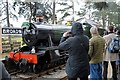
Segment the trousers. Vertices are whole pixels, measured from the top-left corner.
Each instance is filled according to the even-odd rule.
[[[102,80],[102,62],[95,64],[90,64],[90,80]]]
[[[113,80],[117,80],[117,72],[116,65],[116,61],[111,61],[110,64],[111,62],[112,70],[112,76]],[[104,61],[103,64],[103,69],[104,67],[103,72],[103,79],[106,80],[107,80],[108,67],[108,61]]]

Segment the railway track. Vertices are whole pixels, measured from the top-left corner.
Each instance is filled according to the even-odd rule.
[[[21,71],[12,72],[12,73],[10,73],[13,80],[19,80],[20,79],[20,80],[38,80],[42,78],[42,79],[45,78],[46,79],[46,78],[50,78],[50,77],[47,77],[48,74],[50,76],[52,75],[52,76],[56,76],[54,72],[61,71],[61,72],[64,71],[64,67],[65,65],[62,65],[46,70],[36,74],[35,73],[23,73]],[[58,80],[67,80],[67,78],[66,75],[62,74],[62,77],[59,78],[59,77],[58,78],[53,78]],[[57,73],[58,74],[57,76],[60,76],[59,72]],[[45,76],[46,76],[46,77]],[[52,77],[51,78],[52,78]]]
[[[67,80],[68,79],[66,75],[65,77],[64,77],[59,80]]]
[[[19,73],[23,73],[22,72],[21,70],[17,70],[17,71],[10,72],[10,75],[15,75]]]

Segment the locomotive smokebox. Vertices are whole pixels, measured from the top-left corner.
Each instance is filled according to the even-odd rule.
[[[22,33],[22,37],[24,42],[29,46],[34,46],[49,47],[51,45],[57,46],[59,44],[60,38],[61,38],[63,33],[71,29],[71,28],[70,26],[62,25],[54,25],[44,24],[40,24],[32,23],[24,22],[22,25],[22,31],[23,29]]]

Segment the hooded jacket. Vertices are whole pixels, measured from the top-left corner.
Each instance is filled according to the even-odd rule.
[[[83,34],[83,29],[81,24],[77,22],[73,24],[71,29],[72,37],[67,38],[67,39],[64,37],[62,37],[59,45],[59,49],[62,50],[68,50],[69,56],[68,61],[67,59],[66,67],[65,69],[67,74],[70,78],[74,78],[88,76],[89,74],[89,62],[88,55],[89,45],[89,41],[88,37]]]
[[[10,76],[5,67],[3,63],[0,61],[0,80],[11,80]]]

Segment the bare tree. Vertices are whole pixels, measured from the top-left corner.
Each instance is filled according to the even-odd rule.
[[[10,27],[9,16],[9,11],[8,0],[6,0],[6,8],[7,20],[7,27]],[[12,36],[8,35],[10,46],[11,46],[13,45],[11,43],[11,37]],[[11,48],[12,51],[12,47]]]
[[[53,19],[52,24],[55,24],[55,0],[53,0]]]

